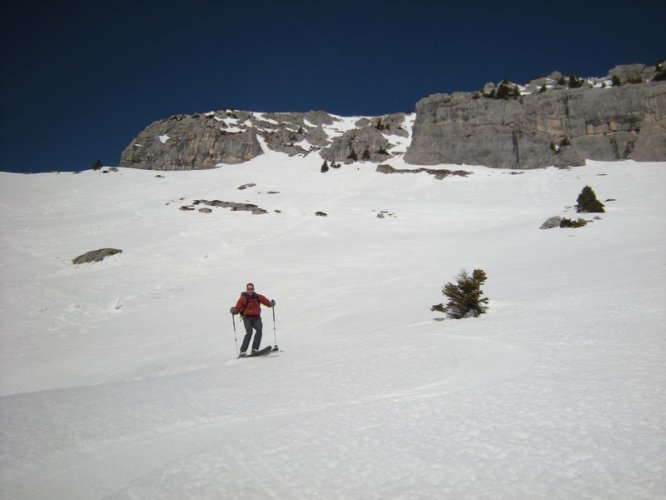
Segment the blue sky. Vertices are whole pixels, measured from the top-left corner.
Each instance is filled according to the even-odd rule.
[[[0,133],[0,170],[17,172],[68,171],[87,169],[99,158],[105,165],[117,165],[123,148],[149,123],[169,116],[229,108],[256,111],[299,111],[322,110],[341,115],[375,115],[413,110],[419,99],[435,92],[476,91],[487,82],[505,79],[520,83],[560,70],[582,76],[603,76],[616,64],[639,63],[652,65],[666,57],[666,36],[662,33],[666,9],[657,1],[567,1],[547,2],[499,1],[336,1],[326,2],[287,0],[191,1],[74,1],[52,2],[25,0],[6,7],[1,14]]]

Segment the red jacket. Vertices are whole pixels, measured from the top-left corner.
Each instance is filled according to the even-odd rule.
[[[271,303],[267,298],[262,295],[254,293],[251,295],[246,292],[243,292],[240,297],[235,306],[236,312],[246,317],[255,318],[260,317],[260,305],[262,304],[268,307],[272,307]]]

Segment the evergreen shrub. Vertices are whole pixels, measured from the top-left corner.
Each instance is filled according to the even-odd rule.
[[[583,79],[578,78],[577,76],[572,74],[573,75],[569,75],[568,82],[568,87],[572,89],[582,87],[584,83],[585,83]]]
[[[590,186],[585,186],[577,198],[576,210],[580,213],[603,213],[605,212],[603,203],[598,200],[594,191]]]
[[[517,85],[513,85],[504,79],[500,84],[497,89],[496,96],[497,99],[507,99],[512,98],[516,99],[520,97],[520,91]]]
[[[581,218],[579,218],[576,220],[569,219],[567,218],[563,218],[560,223],[559,227],[562,228],[577,228],[585,226],[587,223],[587,221]]]
[[[440,303],[432,306],[431,311],[436,311],[444,313],[450,317],[456,319],[460,319],[468,317],[477,317],[485,312],[487,308],[488,298],[484,297],[481,287],[487,278],[486,272],[480,269],[475,269],[470,276],[463,268],[457,276],[455,284],[450,282],[442,287],[442,294],[449,299],[447,304]]]
[[[653,79],[653,81],[665,81],[666,79],[666,61],[660,61],[662,62],[658,62],[655,66],[656,70],[656,73]]]

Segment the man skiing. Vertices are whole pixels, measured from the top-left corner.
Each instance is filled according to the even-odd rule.
[[[265,296],[255,293],[254,284],[248,283],[246,286],[246,291],[242,293],[235,306],[230,309],[231,315],[240,314],[243,319],[246,333],[241,346],[239,357],[245,357],[252,337],[253,329],[256,331],[252,345],[252,354],[257,353],[261,344],[263,324],[261,318],[261,304],[267,307],[272,307],[276,304],[274,300],[268,300]]]

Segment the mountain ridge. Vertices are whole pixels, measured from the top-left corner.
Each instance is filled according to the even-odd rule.
[[[268,113],[222,109],[205,113],[172,116],[149,124],[123,151],[120,166],[157,170],[192,170],[214,168],[227,164],[243,163],[264,153],[260,137],[269,149],[292,156],[319,153],[323,161],[353,162],[360,161],[384,162],[399,155],[412,165],[473,164],[504,168],[525,169],[552,166],[570,166],[582,164],[587,159],[609,161],[617,160],[658,161],[666,159],[666,89],[664,63],[653,66],[634,64],[614,67],[604,78],[581,78],[556,72],[523,85],[508,82],[488,83],[478,92],[455,92],[451,94],[433,94],[418,101],[415,113],[397,113],[374,117],[341,117],[324,111]]]

